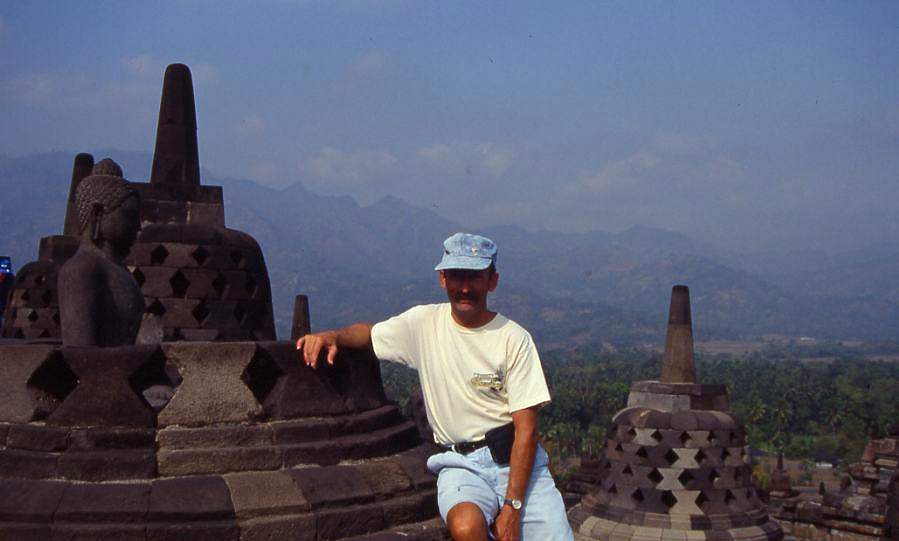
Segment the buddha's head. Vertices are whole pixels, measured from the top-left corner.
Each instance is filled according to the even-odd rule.
[[[83,179],[77,186],[75,201],[83,241],[89,242],[101,249],[109,248],[115,256],[123,258],[127,255],[140,230],[140,197],[137,191],[122,175],[122,170],[113,160],[106,158],[93,167],[91,175]]]

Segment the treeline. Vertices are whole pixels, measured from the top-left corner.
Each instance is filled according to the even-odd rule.
[[[821,349],[835,359],[826,362],[802,360],[809,352],[794,348],[771,348],[740,358],[729,356],[696,357],[699,382],[727,384],[731,409],[745,424],[750,445],[765,452],[783,451],[788,458],[847,462],[858,459],[870,435],[885,435],[892,425],[899,423],[899,362],[881,362],[860,357],[857,350]],[[543,363],[554,401],[541,412],[541,431],[545,444],[557,460],[599,453],[613,414],[625,406],[631,381],[659,378],[662,356],[635,349],[612,353],[586,349],[545,354]],[[403,404],[417,384],[415,372],[384,363],[382,373],[388,395]]]

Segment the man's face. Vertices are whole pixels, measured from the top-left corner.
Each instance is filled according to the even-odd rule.
[[[487,310],[487,295],[496,288],[498,281],[498,273],[490,269],[480,270],[480,271],[456,269],[448,269],[439,272],[441,287],[446,290],[454,314],[462,319],[470,321],[484,314]]]

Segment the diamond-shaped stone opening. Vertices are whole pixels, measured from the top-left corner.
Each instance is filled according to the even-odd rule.
[[[280,378],[285,374],[267,352],[258,349],[253,358],[242,373],[241,378],[253,394],[256,399],[260,404],[264,404],[266,399],[272,391]]]
[[[48,304],[51,302],[52,298],[52,294],[50,290],[44,290],[42,294],[41,295],[41,300],[44,305]]]
[[[633,438],[634,437],[636,437],[637,433],[636,429],[633,427],[632,427],[628,430],[627,434]]]
[[[233,314],[235,318],[239,323],[243,323],[244,318],[247,314],[247,309],[241,304],[237,304],[234,309]]]
[[[731,456],[731,455],[727,448],[724,448],[721,455],[722,460],[723,460]]]
[[[255,296],[257,285],[256,279],[252,276],[253,275],[248,273],[246,278],[245,285],[245,290],[251,297]]]
[[[627,465],[623,468],[622,473],[622,474],[630,476],[634,475],[633,474],[633,472],[630,466],[631,465]]]
[[[40,274],[35,277],[35,284],[39,286],[43,286],[45,284],[46,280],[46,276]]]
[[[155,299],[147,308],[145,312],[161,317],[166,313],[166,309],[159,299]]]
[[[203,266],[210,256],[210,252],[202,246],[198,246],[191,254],[191,256],[196,262],[199,266]]]
[[[709,498],[705,495],[703,491],[700,491],[695,500],[696,505],[702,508],[703,505],[709,502]]]
[[[161,350],[158,350],[128,378],[129,384],[136,394],[142,397],[147,403],[152,408],[158,413],[168,404],[182,380],[181,376],[176,367],[167,363],[164,355]]]
[[[640,446],[636,453],[637,456],[645,459],[648,458],[648,454],[645,448],[641,446]]]
[[[32,323],[38,320],[39,316],[36,310],[32,309],[33,310],[30,310],[28,315],[27,318]]]
[[[700,449],[695,456],[695,460],[699,463],[704,460],[707,456],[702,449]]]
[[[673,492],[669,490],[662,491],[661,500],[669,509],[679,502]]]
[[[39,337],[40,338],[49,338],[51,335],[49,331],[50,330],[44,329],[40,332]]]
[[[191,312],[196,321],[200,324],[204,324],[207,317],[210,315],[210,311],[204,298]]]
[[[638,488],[639,489],[635,489],[631,495],[631,497],[634,501],[638,502],[642,502],[645,498],[641,490]]]
[[[160,244],[150,252],[151,262],[152,265],[162,265],[165,261],[169,254],[168,250],[164,246]]]
[[[679,455],[672,449],[669,449],[664,456],[664,458],[669,465],[674,464],[679,459]]]
[[[612,494],[617,494],[618,491],[616,485],[614,483],[609,487],[608,492]]]
[[[737,438],[738,437],[736,432],[735,431],[731,431],[729,436],[729,440],[732,442],[734,442]]]
[[[724,500],[726,504],[730,504],[732,502],[737,499],[736,498],[735,496],[730,490],[726,490]]]
[[[614,450],[616,451],[623,452],[623,447],[621,443],[622,442],[617,442],[615,447]]]
[[[682,444],[686,445],[692,438],[691,437],[687,431],[683,431],[680,436],[679,438],[682,443]]]
[[[651,434],[651,438],[655,440],[657,442],[661,442],[663,438],[662,434],[657,430],[656,430]]]
[[[27,382],[27,387],[35,405],[35,410],[33,420],[39,420],[44,419],[52,413],[78,385],[77,377],[59,353],[53,353],[36,369]]]
[[[211,284],[213,288],[217,294],[219,298],[223,298],[228,285],[227,279],[225,277],[220,271]]]
[[[21,328],[16,328],[14,335],[15,338],[25,338],[24,332],[23,332]]]
[[[678,477],[678,481],[685,486],[696,478],[687,470],[684,470]]]
[[[709,474],[709,480],[713,483],[719,479],[721,477],[719,472],[716,469],[712,468]]]
[[[648,474],[648,478],[654,483],[657,484],[662,481],[664,477],[656,467]]]
[[[132,274],[133,277],[139,286],[141,287],[145,284],[146,280],[145,276],[139,268],[135,268]]]
[[[26,290],[22,293],[21,298],[23,301],[27,301],[30,300],[30,292]]]
[[[184,298],[190,285],[190,282],[183,273],[179,269],[169,280],[173,293],[173,297]]]
[[[230,256],[235,265],[239,267],[243,265],[244,259],[244,255],[239,251],[235,250],[231,252]]]
[[[58,310],[55,310],[51,319],[56,325],[60,325],[61,319],[60,320],[60,315]]]

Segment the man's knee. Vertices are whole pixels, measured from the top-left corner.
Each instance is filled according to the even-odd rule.
[[[461,541],[487,540],[487,526],[485,518],[479,506],[470,502],[463,502],[453,506],[447,514],[447,525],[454,540]]]

